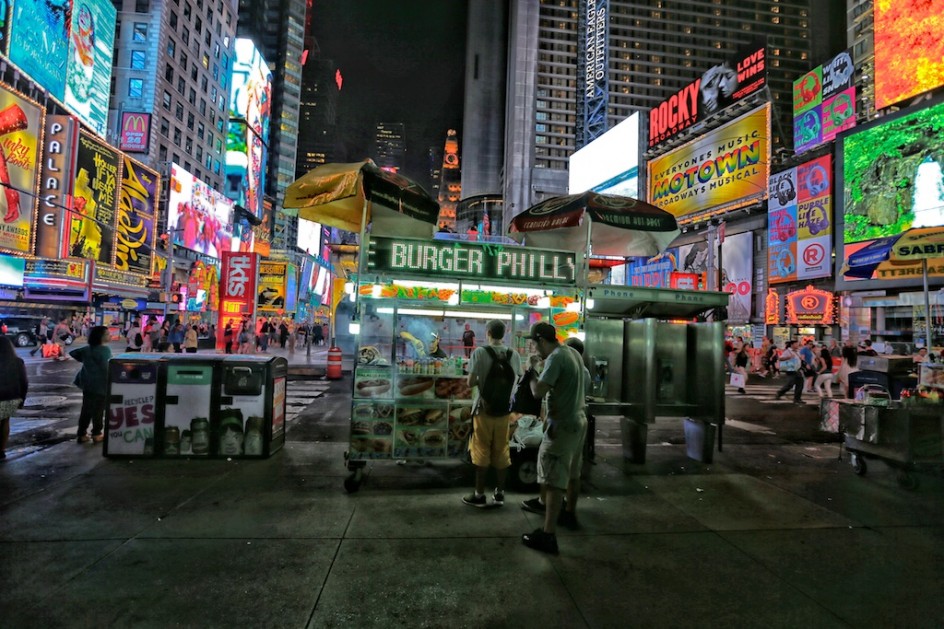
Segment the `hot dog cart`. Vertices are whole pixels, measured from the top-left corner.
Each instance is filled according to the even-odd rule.
[[[579,330],[580,305],[575,282],[575,253],[481,243],[372,237],[356,288],[355,334],[358,350],[354,372],[350,443],[346,458],[350,474],[343,484],[350,493],[359,489],[367,461],[455,459],[464,453],[471,428],[472,393],[467,384],[469,358],[473,349],[486,343],[486,321],[498,318],[506,323],[505,345],[519,353],[526,368],[527,342],[524,337],[532,324],[541,320],[553,322],[562,338]],[[509,481],[527,485],[537,481],[533,452],[520,457],[515,452]]]
[[[704,322],[704,314],[728,306],[729,293],[605,285],[589,287],[585,314],[586,350],[594,364],[594,402],[590,404],[590,412],[597,416],[620,416],[624,459],[636,463],[645,463],[647,427],[659,417],[679,417],[683,418],[689,457],[711,463],[716,432],[719,451],[722,445],[725,377],[723,363],[724,322]]]

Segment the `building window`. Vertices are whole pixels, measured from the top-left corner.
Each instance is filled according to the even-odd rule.
[[[198,146],[196,148],[195,158],[199,161],[203,159],[203,151],[202,147]]]
[[[203,123],[198,123],[197,126],[197,135],[198,139],[203,140],[205,137],[205,127]]]
[[[131,52],[130,68],[136,70],[141,70],[145,69],[146,59],[146,52],[138,50],[135,50]]]
[[[201,115],[206,115],[206,102],[204,99],[200,99],[199,107],[199,111]]]
[[[191,17],[192,11],[191,7],[189,3],[185,3],[183,10],[183,14],[184,16],[188,21]]]
[[[166,137],[169,136],[170,130],[170,122],[167,118],[161,117],[161,126],[160,130],[162,135]]]
[[[185,88],[186,84],[184,77],[180,76],[182,77],[178,77],[177,82],[177,90],[182,96],[185,92]]]
[[[192,81],[196,81],[198,77],[198,68],[195,64],[191,66],[190,76]]]
[[[135,11],[138,13],[150,13],[150,0],[136,0],[135,7]]]
[[[168,38],[168,44],[167,42],[166,52],[168,57],[174,57],[176,52],[176,42],[172,38]]]
[[[181,129],[176,127],[174,128],[173,137],[173,141],[175,145],[179,146],[181,141],[182,135]]]
[[[166,162],[167,160],[167,148],[163,145],[159,145],[158,156],[159,161]]]
[[[200,82],[201,92],[206,93],[208,89],[208,79],[206,76],[202,76]]]
[[[169,92],[165,90],[163,93],[163,106],[168,109],[171,107],[171,96]]]
[[[188,112],[187,117],[187,127],[190,131],[194,129],[194,125],[195,119],[193,114]]]
[[[148,24],[146,23],[135,22],[133,26],[133,30],[132,39],[133,42],[146,42],[147,38]]]
[[[183,121],[184,108],[182,104],[178,102],[175,108],[175,118],[179,121]]]
[[[165,80],[172,83],[174,76],[174,71],[173,67],[168,63],[165,68]]]
[[[128,98],[142,98],[143,94],[144,80],[140,78],[130,78],[128,85]]]
[[[210,58],[209,54],[205,53],[203,53],[202,59],[202,63],[205,69],[209,69]]]
[[[185,28],[181,34],[182,40],[185,45],[189,44],[189,30]]]
[[[182,52],[179,59],[181,68],[185,69],[187,68],[189,59],[185,52],[182,51]]]
[[[193,150],[193,142],[192,138],[188,136],[185,141],[185,149],[188,154],[192,154]]]
[[[171,28],[176,30],[178,22],[177,14],[172,12],[170,15],[169,20],[169,25]]]
[[[189,93],[188,100],[191,105],[195,105],[196,103],[196,91],[192,88],[190,88]]]

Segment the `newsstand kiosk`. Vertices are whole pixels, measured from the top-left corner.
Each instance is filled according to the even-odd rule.
[[[103,455],[110,457],[267,458],[284,446],[285,433],[287,360],[280,357],[252,356],[228,356],[125,353],[111,359],[105,437]]]

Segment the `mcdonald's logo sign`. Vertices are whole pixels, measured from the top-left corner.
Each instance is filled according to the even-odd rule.
[[[147,113],[129,112],[123,112],[121,116],[119,149],[128,152],[135,152],[146,153],[149,149],[149,135],[151,123],[151,115]]]

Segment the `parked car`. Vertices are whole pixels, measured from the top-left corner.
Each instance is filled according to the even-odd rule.
[[[36,332],[37,326],[41,319],[40,317],[23,317],[11,316],[9,317],[0,315],[0,330],[3,324],[7,325],[6,335],[13,343],[17,347],[25,347],[38,344],[38,339]]]

